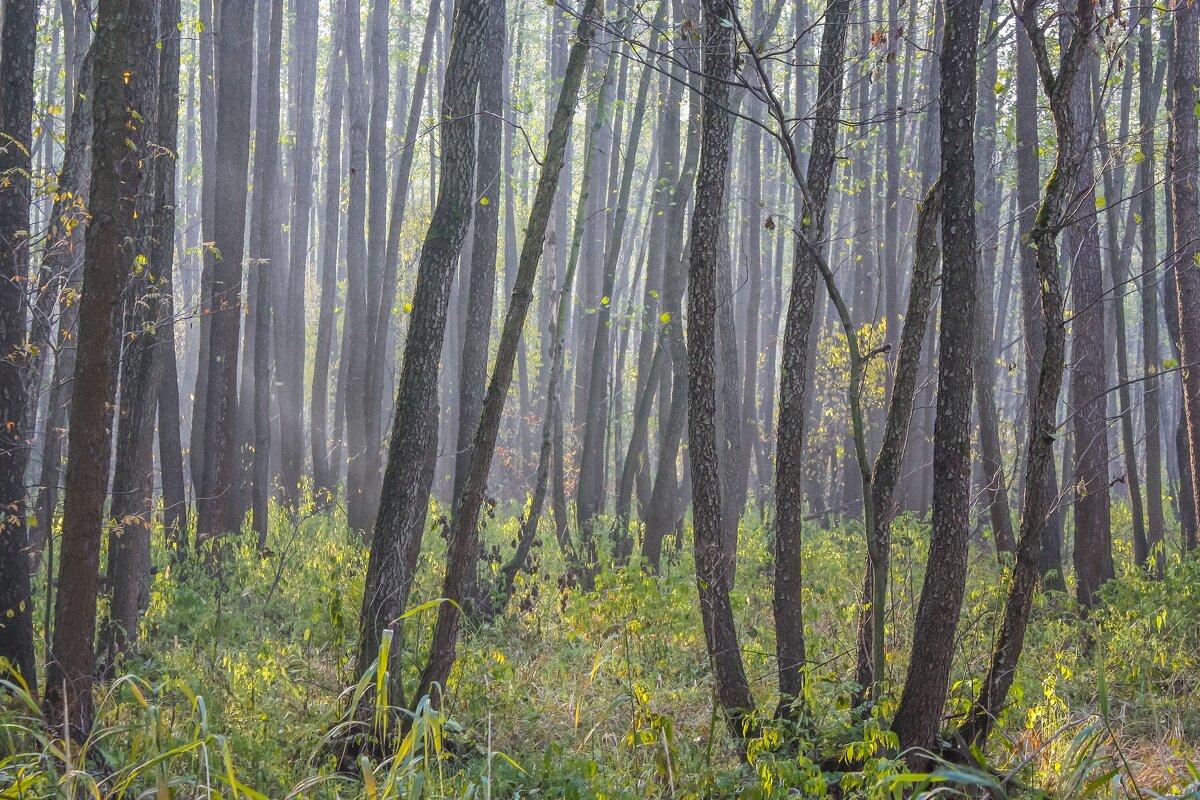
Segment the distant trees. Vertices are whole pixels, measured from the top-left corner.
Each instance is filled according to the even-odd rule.
[[[205,246],[205,269],[211,274],[211,283],[203,289],[205,309],[210,318],[208,342],[202,344],[201,361],[206,363],[207,380],[204,387],[207,397],[203,436],[204,452],[202,478],[197,496],[197,539],[203,542],[240,527],[241,519],[231,519],[230,511],[239,507],[232,499],[236,466],[235,429],[237,409],[238,352],[242,297],[241,292],[245,234],[253,62],[254,3],[249,0],[220,0],[215,40],[217,77],[213,218],[213,241]]]

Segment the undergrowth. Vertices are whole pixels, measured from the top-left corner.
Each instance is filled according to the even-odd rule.
[[[259,552],[252,534],[225,541],[218,574],[204,567],[204,555],[173,558],[156,531],[155,571],[138,649],[120,668],[121,677],[97,689],[97,723],[84,743],[56,740],[31,693],[11,679],[0,703],[0,800],[23,798],[579,798],[891,798],[938,795],[1077,798],[1200,797],[1200,560],[1169,557],[1164,581],[1151,580],[1121,551],[1122,575],[1104,588],[1102,604],[1085,618],[1066,594],[1039,595],[1012,697],[988,749],[967,766],[936,761],[928,772],[911,772],[887,727],[905,672],[927,545],[927,527],[909,516],[897,522],[888,629],[888,691],[873,709],[851,709],[854,630],[862,558],[862,529],[851,523],[828,530],[806,529],[804,609],[809,659],[807,717],[797,729],[765,719],[742,760],[715,708],[688,545],[673,553],[660,577],[649,576],[638,564],[599,574],[594,591],[582,592],[572,582],[548,533],[507,612],[485,626],[469,627],[440,709],[424,697],[413,712],[376,708],[376,720],[407,714],[412,723],[383,759],[364,757],[339,772],[337,739],[354,716],[349,709],[375,675],[352,675],[366,550],[338,512],[319,511],[310,504],[295,519],[273,512],[267,550]],[[756,517],[742,521],[734,602],[746,666],[760,709],[775,708],[770,538]],[[948,710],[963,713],[985,669],[1003,605],[1006,570],[986,543],[974,542]],[[435,527],[427,536],[404,638],[409,684],[414,686],[438,600],[445,544]],[[504,508],[488,521],[487,543],[504,557],[516,536],[519,509]]]

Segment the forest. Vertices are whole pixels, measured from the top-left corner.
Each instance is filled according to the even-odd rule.
[[[1200,798],[1200,2],[1095,0],[0,0],[0,800],[447,798]]]

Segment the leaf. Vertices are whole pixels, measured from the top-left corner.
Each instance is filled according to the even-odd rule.
[[[671,314],[665,311],[660,314],[659,318],[661,323],[666,324],[671,321]]]

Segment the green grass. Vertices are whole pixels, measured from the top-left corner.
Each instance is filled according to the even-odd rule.
[[[249,533],[229,540],[220,582],[192,559],[174,567],[160,550],[141,643],[119,679],[99,692],[97,728],[71,752],[47,736],[37,705],[15,685],[0,706],[0,799],[52,797],[435,798],[466,797],[620,798],[663,797],[900,797],[916,794],[1079,797],[1200,796],[1200,561],[1170,560],[1164,582],[1150,581],[1132,568],[1121,544],[1122,575],[1104,591],[1104,605],[1084,620],[1068,596],[1040,596],[1011,702],[987,751],[971,769],[943,764],[932,776],[910,774],[886,728],[904,676],[927,544],[925,525],[908,517],[897,523],[889,624],[888,691],[865,722],[851,714],[849,684],[863,551],[861,529],[806,530],[805,615],[809,649],[811,725],[800,733],[767,723],[742,764],[715,709],[688,548],[673,555],[661,579],[645,575],[638,566],[599,575],[594,593],[583,593],[559,580],[565,569],[549,529],[509,611],[487,627],[467,629],[442,712],[421,703],[409,737],[396,741],[387,759],[361,761],[353,774],[336,772],[336,745],[357,682],[374,678],[351,674],[367,552],[339,516],[310,510],[295,522],[274,514],[266,557],[259,554]],[[769,537],[754,518],[742,524],[734,601],[748,674],[760,709],[775,707]],[[949,711],[961,713],[984,672],[1003,602],[1004,572],[985,543],[975,543],[959,637]],[[412,606],[430,605],[406,620],[408,685],[414,685],[436,609],[445,543],[436,530],[427,535]],[[488,541],[506,555],[517,530],[516,509],[503,507],[489,523]]]

